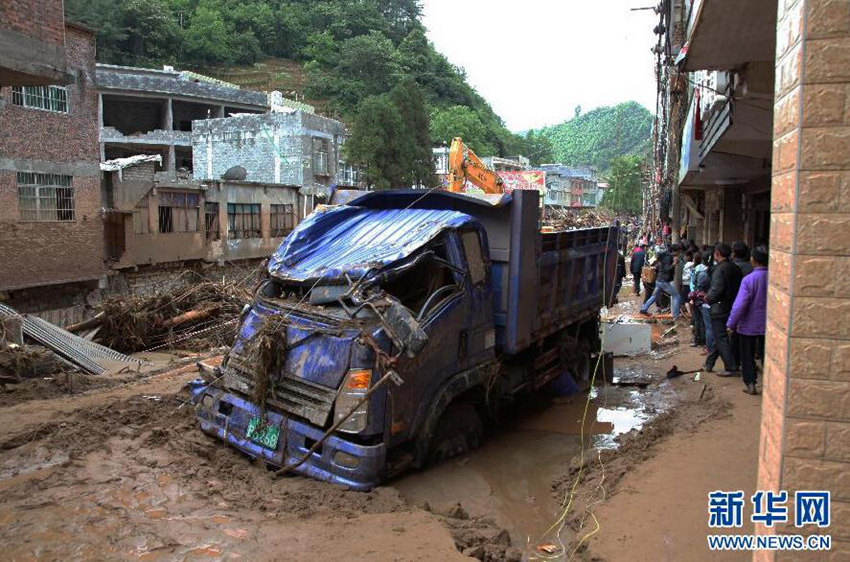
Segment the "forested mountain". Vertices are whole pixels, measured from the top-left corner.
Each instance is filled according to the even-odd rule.
[[[453,135],[466,135],[465,141],[479,153],[508,155],[525,152],[525,140],[509,132],[488,104],[466,81],[465,73],[436,51],[426,37],[418,0],[64,0],[68,18],[97,28],[99,62],[152,67],[164,64],[201,71],[212,68],[247,67],[269,56],[300,63],[306,76],[300,95],[320,101],[327,112],[352,123],[363,100],[386,94],[410,79],[421,89],[431,124],[431,141],[448,143]]]
[[[574,118],[556,126],[544,128],[535,132],[551,140],[554,160],[560,163],[576,166],[583,165],[592,165],[602,171],[610,168],[613,158],[623,155],[645,155],[650,149],[650,141],[653,116],[648,110],[636,102],[630,101],[611,107],[601,107],[584,114],[579,114]]]

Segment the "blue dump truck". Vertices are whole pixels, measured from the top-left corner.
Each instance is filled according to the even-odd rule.
[[[567,373],[581,385],[592,372],[591,356],[599,349],[599,313],[607,288],[613,287],[617,254],[616,227],[542,233],[538,192],[518,190],[495,201],[452,193],[406,190],[369,193],[343,206],[320,208],[298,225],[269,260],[268,275],[259,285],[253,303],[243,311],[235,345],[196,396],[198,423],[205,432],[274,467],[363,490],[372,488],[388,476],[462,453],[480,444],[486,422],[504,415],[516,396],[539,389]]]

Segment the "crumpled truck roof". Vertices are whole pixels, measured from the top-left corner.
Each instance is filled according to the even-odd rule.
[[[303,221],[290,233],[270,259],[268,271],[275,278],[296,282],[315,282],[320,279],[329,283],[344,282],[346,275],[353,280],[361,279],[371,270],[379,270],[411,255],[446,230],[477,223],[476,219],[459,211],[419,209],[375,209],[353,206],[344,206],[317,210]]]

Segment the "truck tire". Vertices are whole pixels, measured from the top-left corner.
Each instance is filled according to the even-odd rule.
[[[426,459],[426,464],[435,464],[465,453],[480,446],[483,433],[483,427],[481,419],[473,405],[461,402],[456,402],[449,405],[443,413],[438,422],[430,442]]]

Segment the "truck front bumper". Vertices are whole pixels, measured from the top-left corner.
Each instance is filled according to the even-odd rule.
[[[258,458],[275,467],[281,467],[299,461],[316,442],[320,440],[325,431],[308,424],[286,417],[277,412],[267,409],[265,413],[266,423],[280,428],[280,435],[276,446],[273,450],[247,438],[248,425],[251,420],[260,416],[260,409],[254,404],[234,394],[217,389],[207,388],[198,394],[197,417],[201,430],[210,435],[217,437],[253,458]],[[301,465],[294,472],[324,481],[345,485],[357,491],[368,491],[380,483],[385,461],[386,452],[384,444],[368,446],[356,444],[336,436],[332,435]]]

